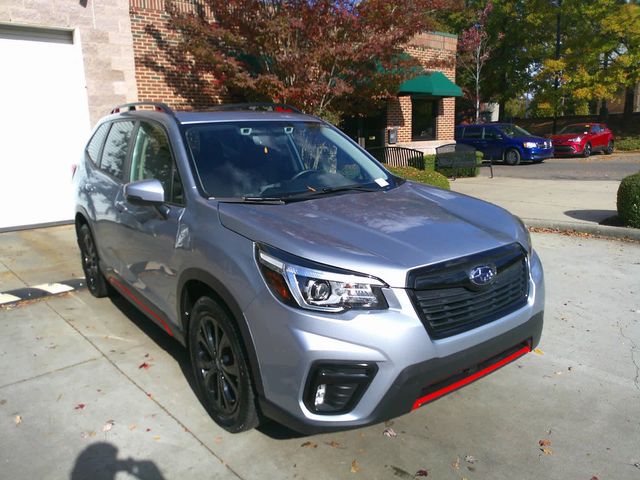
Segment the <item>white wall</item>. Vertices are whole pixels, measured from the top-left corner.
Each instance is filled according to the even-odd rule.
[[[0,178],[0,229],[4,228],[70,220],[74,216],[71,185],[72,164],[77,164],[90,131],[90,123],[81,49],[77,41],[73,44],[17,39],[0,38]]]

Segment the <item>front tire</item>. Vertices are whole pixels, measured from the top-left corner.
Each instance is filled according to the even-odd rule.
[[[521,157],[520,152],[516,149],[509,149],[505,154],[505,162],[507,165],[514,166],[520,164]]]
[[[206,410],[216,423],[229,432],[234,433],[250,430],[258,426],[259,418],[253,385],[240,334],[237,327],[227,311],[213,299],[205,296],[200,298],[195,304],[192,310],[189,328],[189,352],[198,394]]]
[[[587,143],[584,148],[583,151],[582,155],[584,158],[588,158],[591,154],[592,150],[591,145],[590,143]]]
[[[81,224],[77,231],[77,239],[81,254],[82,265],[85,276],[85,282],[91,294],[95,297],[99,298],[106,297],[109,293],[109,286],[100,268],[100,263],[96,245],[89,227],[87,224]]]

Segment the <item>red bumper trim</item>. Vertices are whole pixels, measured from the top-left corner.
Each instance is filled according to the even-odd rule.
[[[412,411],[429,402],[469,384],[478,379],[487,375],[492,372],[526,354],[530,352],[531,348],[528,346],[523,346],[523,347],[506,357],[472,374],[453,383],[417,399],[413,404]]]
[[[140,308],[154,319],[157,320],[170,336],[173,336],[173,333],[163,318],[147,306],[140,300],[128,289],[122,284],[114,278],[110,277],[108,281],[120,290],[124,294],[128,297]]]

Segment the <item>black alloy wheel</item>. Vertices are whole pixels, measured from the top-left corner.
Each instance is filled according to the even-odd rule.
[[[520,153],[518,150],[514,149],[509,149],[505,154],[505,163],[508,165],[514,166],[519,164],[521,159]]]
[[[585,159],[586,158],[590,156],[592,152],[592,148],[590,143],[587,143],[584,148],[583,151],[582,155]]]
[[[189,329],[189,352],[198,391],[202,402],[210,415],[220,426],[233,433],[249,430],[256,427],[259,422],[254,391],[240,335],[230,316],[225,309],[209,297],[201,297],[193,307]]]
[[[613,153],[615,148],[614,141],[615,140],[610,140],[608,143],[607,147],[605,150],[605,154],[608,155],[612,154]]]
[[[82,266],[84,271],[86,284],[91,294],[97,298],[101,298],[107,296],[109,292],[108,284],[100,268],[98,252],[91,232],[87,224],[82,224],[77,231],[79,248],[81,253]]]

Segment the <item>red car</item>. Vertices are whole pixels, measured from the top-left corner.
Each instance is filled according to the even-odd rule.
[[[613,133],[605,124],[597,123],[585,123],[565,126],[558,134],[551,136],[554,148],[554,152],[555,156],[575,156],[580,155],[584,157],[589,157],[593,152],[601,151],[608,155],[614,152],[614,138]]]

